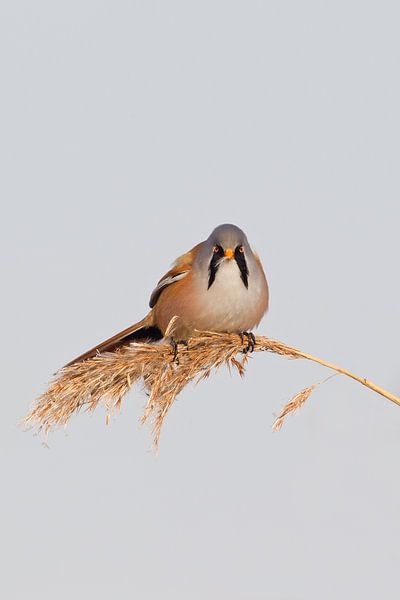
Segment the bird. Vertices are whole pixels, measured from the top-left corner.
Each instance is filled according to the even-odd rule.
[[[207,239],[176,259],[172,267],[159,281],[152,293],[149,300],[150,311],[143,319],[97,345],[68,363],[66,367],[93,357],[101,353],[113,351],[132,342],[154,342],[169,337],[176,358],[177,344],[181,342],[187,344],[188,340],[199,332],[208,331],[219,333],[235,333],[241,336],[242,343],[246,335],[248,342],[245,351],[254,349],[255,339],[251,330],[258,325],[268,308],[269,300],[269,292],[267,280],[259,257],[252,250],[245,234],[240,228],[232,224],[223,224],[216,227]]]

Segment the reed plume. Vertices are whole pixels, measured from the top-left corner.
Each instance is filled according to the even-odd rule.
[[[187,347],[181,346],[175,361],[169,343],[134,343],[112,352],[101,354],[82,362],[73,364],[60,370],[49,387],[37,400],[31,411],[24,419],[25,425],[36,427],[46,433],[58,426],[66,425],[71,416],[83,408],[92,411],[102,402],[109,413],[120,406],[124,396],[134,384],[142,383],[148,396],[142,422],[151,421],[155,446],[158,445],[163,422],[176,397],[189,382],[202,380],[223,365],[236,370],[243,377],[248,354],[243,353],[243,343],[238,335],[203,332],[198,337],[191,338]],[[293,359],[303,358],[317,363],[353,379],[400,406],[400,399],[375,384],[344,369],[278,341],[257,335],[254,352],[270,352]],[[280,429],[287,415],[300,408],[319,384],[315,384],[296,394],[282,410],[273,424],[274,431]]]

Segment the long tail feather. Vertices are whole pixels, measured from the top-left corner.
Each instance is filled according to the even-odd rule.
[[[133,341],[154,341],[162,339],[162,334],[158,327],[153,325],[149,314],[141,321],[116,334],[110,338],[102,342],[71,361],[64,366],[66,367],[78,362],[81,362],[96,355],[103,352],[110,352],[121,346],[126,345]]]

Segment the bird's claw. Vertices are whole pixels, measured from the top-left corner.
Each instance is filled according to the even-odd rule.
[[[185,345],[188,350],[189,345],[187,340],[183,340],[178,342],[171,338],[170,337],[169,343],[170,343],[173,356],[171,362],[177,364],[175,365],[179,365],[179,359],[178,354],[179,344],[181,344]]]
[[[242,352],[245,354],[250,353],[248,352],[253,352],[256,344],[256,340],[254,334],[251,332],[244,331],[239,333],[242,345],[244,345]],[[247,337],[247,344],[245,345],[244,338]]]
[[[171,362],[179,364],[179,360],[177,356],[178,352],[178,343],[174,340],[171,337],[170,342],[171,348],[173,356]]]

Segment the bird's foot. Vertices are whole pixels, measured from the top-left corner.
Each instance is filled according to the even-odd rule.
[[[172,338],[170,338],[169,343],[170,343],[173,356],[171,362],[177,364],[175,365],[179,365],[179,355],[178,357],[179,344],[183,344],[187,349],[189,345],[187,340],[184,340],[176,341]]]
[[[256,344],[256,340],[254,334],[251,332],[244,331],[239,333],[242,345],[244,346],[242,352],[245,354],[250,353],[248,352],[253,352]],[[247,342],[245,345],[245,337],[247,337]]]
[[[172,355],[172,361],[170,362],[174,363],[179,364],[178,353],[178,344],[174,339],[170,338],[169,342],[171,346]]]

